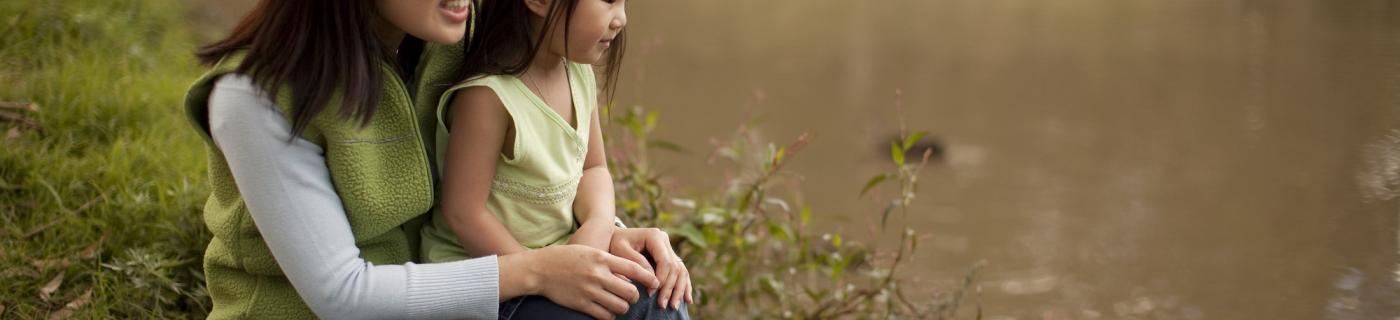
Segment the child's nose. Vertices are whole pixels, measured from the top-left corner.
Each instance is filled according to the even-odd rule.
[[[612,21],[610,25],[610,29],[620,29],[626,26],[627,22],[626,14],[625,10],[619,10],[619,12]]]

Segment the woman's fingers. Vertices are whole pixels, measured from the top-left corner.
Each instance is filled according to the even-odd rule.
[[[627,296],[636,297],[637,293],[635,287],[624,281],[614,279],[606,282],[604,285],[605,290],[596,290],[594,293],[595,296],[593,300],[598,304],[602,306],[613,315],[620,315],[626,313],[630,307],[629,301],[636,301],[635,297],[624,301]],[[624,282],[627,289],[620,289],[612,282]]]
[[[579,305],[571,306],[566,305],[565,307],[584,313],[595,319],[604,320],[615,318],[615,314],[609,312],[607,309],[600,305],[584,299],[583,301],[579,301]]]
[[[594,319],[612,319],[616,316],[607,309],[596,301],[585,292],[579,292],[581,293],[570,297],[560,297],[550,298],[550,300],[566,308],[583,313]]]
[[[609,254],[601,250],[581,245],[553,246],[527,252],[540,259],[534,264],[544,268],[537,272],[541,278],[539,294],[563,306],[599,319],[611,319],[618,315],[626,313],[630,306],[629,301],[637,301],[641,295],[631,281],[646,283],[657,283],[655,276],[644,269],[635,262]]]
[[[647,260],[645,256],[629,244],[623,243],[612,246],[612,254],[625,259],[633,261],[650,273],[655,273],[655,271]]]
[[[616,298],[622,303],[624,303],[622,312],[625,312],[627,305],[640,299],[640,294],[635,286],[629,280],[612,275],[599,278],[601,282],[598,287],[602,289],[608,296]]]
[[[654,288],[658,286],[660,282],[656,274],[648,271],[635,262],[615,256],[606,256],[605,262],[612,273],[620,274],[634,281],[637,281],[650,288]]]

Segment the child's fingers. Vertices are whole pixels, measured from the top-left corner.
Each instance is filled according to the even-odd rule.
[[[669,304],[669,295],[672,289],[674,284],[668,281],[664,281],[661,288],[659,288],[656,295],[657,307],[662,309],[666,309]]]
[[[663,262],[655,256],[653,256],[657,262],[655,272],[655,276],[659,281],[658,286],[649,286],[652,290],[648,291],[654,296],[661,293],[661,286],[665,285],[673,272],[675,272],[675,268],[671,264]],[[660,302],[659,298],[657,302]]]
[[[671,294],[671,309],[679,309],[680,305],[680,299],[685,298],[686,292],[690,292],[690,275],[686,273],[686,268],[679,268],[680,272],[676,272],[676,292]]]
[[[694,290],[692,286],[688,284],[688,289],[690,289],[686,291],[686,295],[687,303],[690,304],[694,304],[693,296]]]
[[[672,300],[671,307],[673,310],[678,309],[679,305],[684,299],[685,293],[689,290],[689,286],[687,282],[684,277],[679,277],[676,292]]]
[[[684,274],[684,279],[686,286],[686,290],[684,291],[685,299],[688,304],[693,304],[693,293],[694,289],[692,279],[688,269],[683,263],[681,266]]]
[[[658,271],[659,269],[658,277],[661,281],[661,285],[657,289],[653,296],[655,297],[658,307],[664,309],[668,302],[667,297],[674,284],[671,280],[672,279],[671,274],[673,269],[666,265],[662,264],[658,264]]]
[[[664,232],[657,230],[652,236],[646,238],[645,246],[652,255],[654,259],[657,259],[658,264],[665,259],[676,257],[674,250],[670,245],[668,238]]]
[[[658,297],[659,297],[660,307],[666,308],[673,303],[678,291],[676,291],[679,280],[680,273],[677,268],[672,267],[670,272],[667,276],[667,279],[664,283]]]
[[[683,291],[685,298],[686,303],[690,304],[694,304],[693,297],[693,292],[694,290],[693,285],[689,276],[688,270],[687,269],[685,280],[684,278],[685,284],[685,290]]]

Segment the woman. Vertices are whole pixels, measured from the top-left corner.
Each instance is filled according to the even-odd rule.
[[[583,246],[560,246],[497,257],[493,256],[440,264],[414,264],[418,231],[436,199],[428,138],[431,110],[413,106],[412,92],[432,92],[434,63],[417,61],[424,42],[457,43],[466,32],[471,10],[467,0],[264,0],[235,28],[230,37],[199,50],[198,57],[213,68],[190,87],[184,109],[207,143],[212,194],[205,208],[205,221],[214,236],[205,254],[205,276],[214,307],[209,318],[446,318],[451,317],[496,318],[500,301],[527,295],[541,295],[574,310],[606,310],[588,314],[601,319],[626,312],[641,297],[636,287],[615,273],[652,288],[659,282],[638,259],[640,251],[649,251],[659,259],[676,259],[663,233],[654,229],[621,229],[612,236],[612,254]]]

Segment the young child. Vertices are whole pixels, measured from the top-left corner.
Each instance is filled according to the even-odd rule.
[[[475,34],[467,43],[461,82],[444,93],[438,107],[437,164],[442,174],[442,199],[429,227],[423,229],[422,257],[429,262],[449,261],[494,254],[503,255],[557,244],[581,244],[608,251],[616,219],[612,179],[607,168],[599,120],[600,93],[591,65],[607,61],[605,88],[612,92],[623,50],[626,0],[492,0],[481,3]],[[656,298],[663,308],[673,309],[692,298],[689,278],[676,275],[662,278],[662,288],[674,288],[674,294]]]

